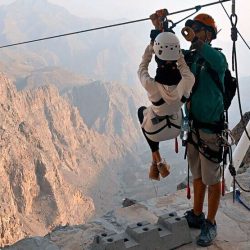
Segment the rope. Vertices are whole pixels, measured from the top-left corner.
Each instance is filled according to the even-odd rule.
[[[156,187],[153,180],[151,180],[155,193],[155,198],[159,197],[158,196],[158,188],[156,188]]]
[[[241,119],[243,124],[244,130],[249,140],[250,140],[250,137],[246,128],[246,122],[243,117],[242,107],[241,102],[240,91],[238,81],[238,74],[237,63],[237,59],[236,46],[234,41],[233,50],[234,56],[235,70],[237,85],[237,91],[238,101],[240,113]]]
[[[230,17],[229,16],[222,3],[221,4],[226,13],[230,20],[232,28],[231,29],[231,38],[233,42],[232,53],[232,68],[235,72],[237,87],[237,91],[239,107],[242,123],[243,121],[244,130],[249,140],[250,140],[250,139],[249,135],[247,131],[245,122],[243,118],[242,107],[241,103],[239,87],[238,80],[238,72],[237,57],[236,44],[238,31],[236,26],[237,24],[238,18],[235,12],[235,0],[232,0],[232,13]],[[235,201],[235,197],[237,199],[236,193],[236,189],[235,184],[237,183],[238,185],[243,191],[250,192],[250,190],[244,189],[239,183],[236,179],[236,171],[233,164],[232,155],[232,148],[230,145],[229,152],[229,160],[230,158],[229,170],[231,174],[233,177],[233,201]]]
[[[67,36],[74,35],[76,34],[88,32],[96,30],[104,29],[112,27],[124,25],[133,23],[145,21],[151,19],[149,18],[146,18],[142,19],[131,21],[121,23],[110,25],[103,26],[89,29],[78,31],[67,33],[46,37],[36,39],[32,40],[25,41],[11,44],[3,45],[5,46],[0,46],[0,49],[3,48],[15,46],[25,44],[41,41],[46,40],[62,37]]]
[[[245,203],[240,197],[240,191],[238,190],[236,190],[235,194],[236,192],[235,196],[236,194],[236,200],[241,204],[247,209],[250,211],[250,206],[249,206],[246,204]]]
[[[67,33],[57,35],[46,37],[36,39],[20,42],[0,46],[0,49],[10,47],[26,44],[36,42],[62,37],[67,36],[93,31],[103,29],[119,26],[123,25],[130,24],[143,21],[150,20],[150,18],[142,18],[144,19],[139,19],[137,20],[119,23],[116,24],[103,26],[89,29],[83,30]],[[202,8],[203,7],[205,7],[220,3],[229,1],[231,0],[220,0],[218,1],[202,5],[200,5],[190,8],[174,12],[170,13],[168,13],[168,16],[181,13],[183,12],[190,11],[194,9],[196,10],[196,12]],[[181,20],[182,21],[185,19]]]
[[[235,178],[235,180],[236,184],[240,187],[239,188],[245,192],[250,192],[250,189],[243,188]]]
[[[237,32],[245,44],[248,48],[250,51],[250,47],[244,38],[239,31],[238,29]],[[220,1],[220,3],[225,12],[229,19],[230,19],[230,17],[227,11],[224,6],[222,1]]]
[[[236,178],[236,174],[237,174],[233,164],[232,155],[232,148],[231,146],[227,149],[229,149],[229,162],[230,160],[229,169],[230,173],[233,177],[233,189],[235,194],[235,188],[236,190],[235,183],[236,183],[242,191],[249,192],[250,192],[250,190],[243,187],[241,185]]]
[[[231,23],[232,28],[231,29],[231,38],[233,42],[232,55],[232,67],[233,71],[235,71],[237,87],[237,92],[239,108],[241,119],[243,123],[245,133],[250,141],[250,137],[247,130],[246,129],[246,124],[243,118],[243,115],[241,102],[240,91],[238,81],[238,73],[237,60],[236,43],[237,39],[237,35],[239,32],[236,26],[237,24],[238,18],[235,12],[235,1],[233,0],[232,3],[232,13],[230,17],[224,6],[222,2],[223,1],[220,1],[221,5],[223,8]],[[246,44],[249,49],[250,49],[249,45],[247,44]],[[245,41],[244,38],[243,41]]]

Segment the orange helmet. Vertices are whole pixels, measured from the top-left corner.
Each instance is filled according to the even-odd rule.
[[[212,39],[215,39],[217,34],[217,27],[214,20],[210,15],[202,13],[203,14],[199,14],[192,20],[187,20],[186,24],[184,25],[188,26],[192,26],[193,23],[197,22],[203,25],[211,31],[213,35]]]

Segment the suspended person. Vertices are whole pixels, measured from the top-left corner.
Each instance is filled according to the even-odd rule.
[[[217,234],[217,227],[215,218],[219,206],[221,194],[221,185],[220,181],[221,175],[220,163],[222,160],[222,147],[220,141],[220,135],[224,127],[224,120],[223,113],[224,109],[223,94],[216,84],[211,74],[216,74],[224,89],[224,75],[228,65],[225,57],[221,51],[212,47],[211,44],[212,40],[216,39],[217,33],[217,28],[214,20],[209,14],[199,14],[192,20],[188,20],[182,30],[182,34],[187,41],[191,42],[191,46],[189,51],[184,52],[186,60],[196,78],[196,82],[191,94],[189,112],[189,117],[191,117],[191,133],[189,136],[189,142],[187,146],[187,153],[188,161],[193,177],[193,190],[194,194],[193,209],[184,213],[190,227],[202,229],[197,240],[197,244],[204,247],[211,245]],[[208,188],[208,210],[206,218],[203,209],[206,188]]]
[[[179,135],[182,118],[181,108],[184,102],[189,98],[195,79],[185,61],[180,48],[180,43],[176,35],[170,32],[151,32],[151,43],[147,46],[138,69],[138,75],[141,83],[147,92],[149,100],[152,104],[148,107],[140,107],[138,110],[138,116],[143,133],[148,143],[152,153],[152,163],[149,170],[149,178],[155,180],[160,180],[160,175],[164,178],[169,175],[170,166],[162,157],[159,150],[159,142],[175,138]],[[162,24],[160,20],[162,13],[161,11],[150,16],[151,19],[157,30],[162,30]],[[148,67],[154,53],[155,53],[155,60],[157,64],[156,74],[153,79],[149,74]]]

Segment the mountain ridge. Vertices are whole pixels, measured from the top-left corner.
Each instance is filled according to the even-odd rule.
[[[0,167],[1,187],[0,194],[1,200],[0,219],[7,222],[2,224],[1,239],[1,245],[10,244],[23,237],[33,234],[42,235],[55,225],[70,223],[76,224],[87,220],[95,214],[100,214],[121,202],[122,189],[119,176],[120,168],[119,163],[124,156],[132,150],[120,136],[113,137],[101,134],[87,126],[76,107],[72,106],[65,98],[61,97],[56,87],[52,86],[43,86],[33,89],[17,91],[14,85],[4,74],[0,74],[0,114],[1,118],[0,131]],[[135,143],[136,138],[130,142]]]
[[[37,43],[26,44],[15,47],[6,48],[0,52],[1,56],[1,60],[11,68],[15,68],[16,64],[30,67],[30,72],[39,68],[37,67],[57,66],[65,68],[76,73],[81,73],[89,78],[96,79],[101,79],[105,81],[117,81],[131,85],[135,85],[137,78],[135,71],[140,59],[136,50],[142,48],[144,34],[140,30],[136,32],[137,38],[134,42],[134,35],[139,26],[136,24],[131,27],[122,27],[110,29],[105,29],[94,32],[63,37]],[[84,19],[71,15],[68,11],[63,8],[45,1],[41,1],[45,7],[41,8],[37,6],[36,2],[25,1],[24,5],[17,1],[7,6],[0,7],[0,13],[1,43],[6,44],[24,41],[82,30],[100,26],[110,25],[110,21],[95,19]],[[133,46],[130,45],[133,40]]]

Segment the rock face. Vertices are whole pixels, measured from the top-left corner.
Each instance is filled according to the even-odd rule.
[[[96,212],[103,212],[110,209],[116,201],[116,196],[120,189],[120,182],[118,177],[118,163],[126,151],[126,143],[119,139],[120,135],[111,137],[90,128],[85,124],[76,107],[72,106],[66,99],[61,97],[57,89],[51,86],[43,86],[33,90],[17,91],[13,84],[2,74],[0,74],[0,162],[0,197],[1,201],[0,212],[1,230],[1,245],[11,244],[23,237],[31,235],[43,235],[56,225],[65,224],[77,224],[85,222]],[[136,138],[130,140],[132,145]]]
[[[94,212],[93,200],[82,192],[83,191],[66,179],[66,172],[74,173],[78,172],[79,160],[84,167],[80,148],[85,146],[89,132],[76,110],[60,97],[56,89],[48,87],[44,87],[32,92],[18,92],[5,76],[0,75],[0,114],[1,119],[0,128],[0,151],[1,205],[0,216],[1,222],[1,244],[9,244],[27,235],[34,233],[44,233],[54,224],[78,222],[86,221]],[[75,141],[76,134],[79,130],[79,137]],[[65,136],[66,130],[70,136]]]
[[[137,138],[142,135],[137,116],[137,110],[139,103],[143,103],[142,98],[136,92],[137,89],[131,89],[122,85],[110,82],[94,81],[96,82],[91,82],[82,86],[76,86],[67,90],[63,91],[63,95],[67,97],[73,105],[77,107],[80,113],[88,127],[93,129],[99,133],[114,137],[118,140],[123,140],[129,145],[133,145]]]
[[[128,84],[133,85],[137,82],[136,70],[140,61],[145,45],[145,34],[149,31],[139,24],[135,24],[129,27],[125,26],[121,28],[107,29],[81,34],[53,39],[39,43],[35,43],[21,46],[16,50],[15,47],[0,51],[1,65],[7,73],[17,80],[20,85],[30,74],[45,67],[56,66],[62,67],[74,72],[79,73],[94,79],[101,79],[109,81],[113,80]],[[115,23],[120,23],[122,20],[116,20],[110,21],[98,19],[84,19],[72,15],[66,10],[45,0],[34,1],[26,0],[18,0],[8,5],[0,7],[0,25],[1,45],[67,33],[109,25]]]

